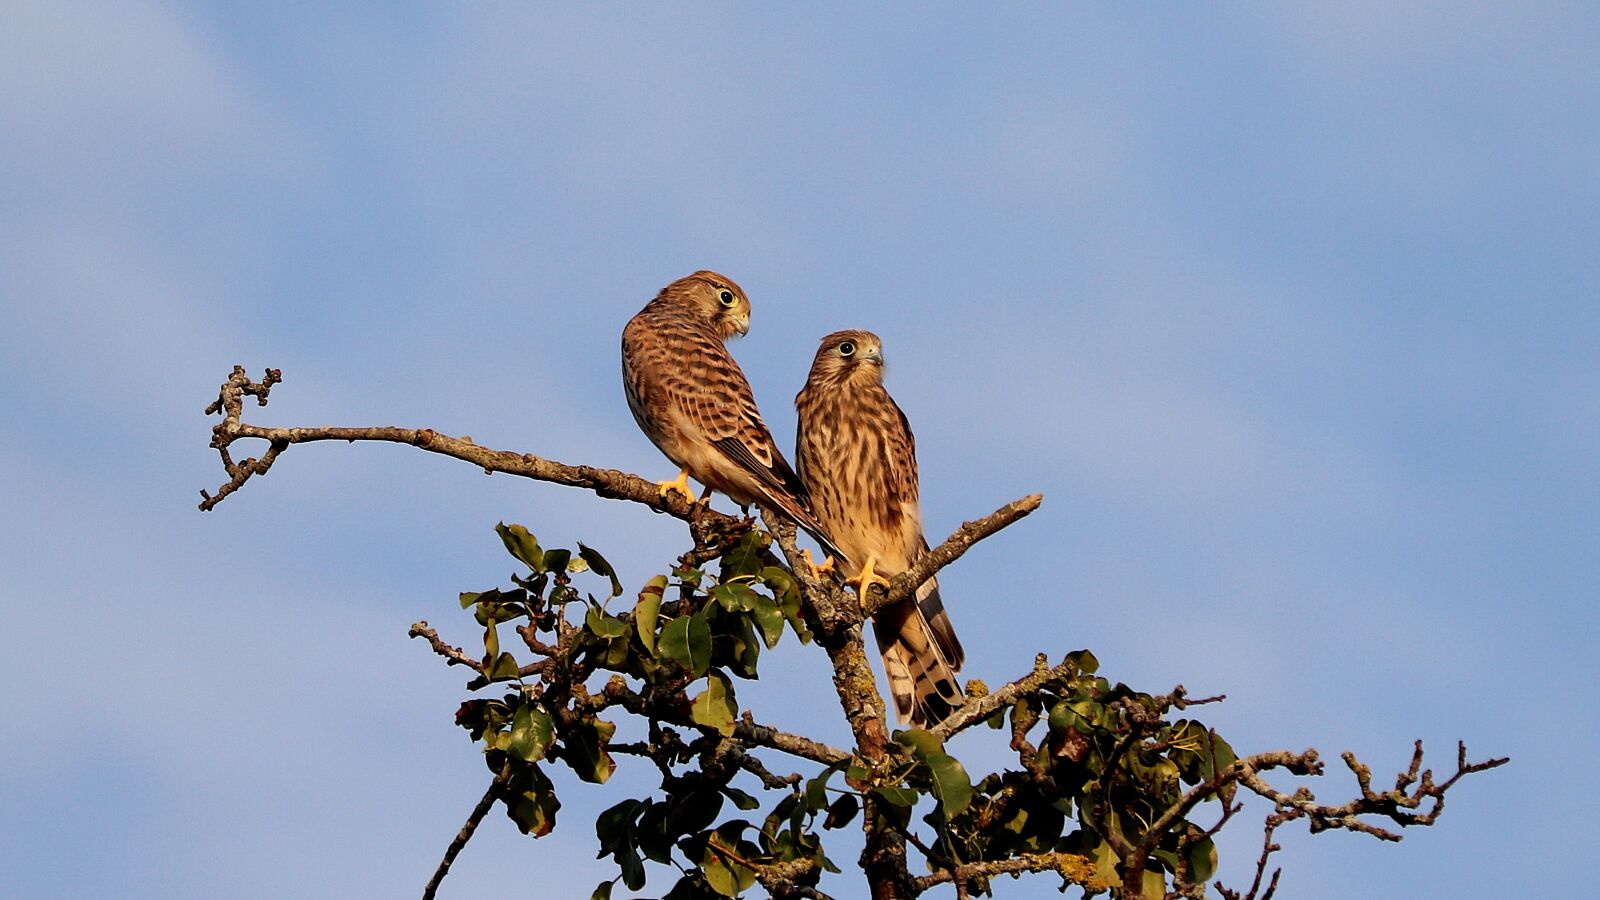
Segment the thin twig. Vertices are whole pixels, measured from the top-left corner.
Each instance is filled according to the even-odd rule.
[[[511,763],[507,761],[492,781],[466,821],[447,849],[440,864],[424,890],[423,900],[432,900],[456,857],[472,837],[477,828],[499,797],[501,790],[511,777]]]
[[[482,662],[469,656],[461,649],[447,644],[426,621],[418,621],[411,626],[407,636],[413,638],[422,637],[428,641],[435,653],[446,659],[448,665],[464,665],[482,674],[484,667]]]
[[[1033,494],[1012,502],[981,519],[965,522],[942,543],[923,555],[907,570],[891,579],[887,593],[883,585],[874,582],[863,599],[864,614],[869,618],[879,610],[887,606],[902,602],[914,596],[923,583],[957,559],[975,544],[1030,514],[1041,505],[1043,494]]]

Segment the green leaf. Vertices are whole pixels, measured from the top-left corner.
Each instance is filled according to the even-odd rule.
[[[1215,872],[1218,860],[1217,850],[1211,838],[1205,837],[1191,845],[1187,854],[1190,871],[1189,880],[1198,883],[1208,882]]]
[[[706,690],[693,699],[691,706],[691,718],[694,722],[714,729],[725,737],[733,735],[738,708],[731,682],[720,672],[713,670],[708,673]]]
[[[690,616],[681,616],[670,620],[661,632],[658,646],[660,655],[677,662],[697,678],[704,675],[709,668],[712,643],[710,629],[702,610]]]
[[[758,636],[751,616],[741,612],[723,616],[723,621],[729,623],[724,635],[726,648],[730,653],[731,659],[729,664],[736,674],[748,679],[758,678],[758,665],[762,641]]]
[[[1086,734],[1091,733],[1093,727],[1079,715],[1065,699],[1054,704],[1051,708],[1048,719],[1048,725],[1051,731],[1058,732],[1073,729]]]
[[[506,814],[517,826],[522,833],[540,837],[550,832],[555,827],[555,816],[561,805],[555,794],[553,785],[536,764],[529,764],[518,769],[507,784],[505,802]]]
[[[784,568],[777,566],[767,566],[762,569],[758,575],[758,579],[772,588],[775,594],[786,593],[796,591],[795,583],[791,574]]]
[[[933,790],[947,819],[960,813],[970,805],[973,791],[969,776],[956,758],[942,753],[926,755],[926,763],[933,777]]]
[[[621,877],[625,885],[631,890],[637,890],[643,887],[646,881],[646,875],[640,855],[630,847],[616,853],[615,858],[619,866]]]
[[[644,800],[646,808],[640,817],[636,830],[638,848],[645,858],[664,865],[672,863],[671,853],[676,835],[668,835],[665,829],[665,822],[667,815],[673,808],[666,803],[653,803]]]
[[[892,805],[905,808],[913,806],[920,795],[915,790],[895,785],[883,785],[874,789],[874,793]]]
[[[1201,767],[1203,776],[1208,780],[1227,769],[1237,761],[1237,756],[1229,744],[1212,729],[1206,738],[1201,740]],[[1230,783],[1220,789],[1217,796],[1224,804],[1231,803],[1236,792],[1236,784]]]
[[[1142,873],[1142,889],[1141,893],[1144,900],[1163,900],[1166,895],[1166,882],[1163,874],[1148,869]]]
[[[859,802],[854,794],[847,793],[841,795],[828,807],[828,811],[823,823],[824,829],[837,829],[845,827],[853,820],[860,808]]]
[[[1096,656],[1090,650],[1083,649],[1068,654],[1066,660],[1074,666],[1080,675],[1089,675],[1094,673],[1098,670],[1099,662]]]
[[[492,659],[496,657],[500,654],[500,646],[498,638],[497,627],[492,620],[486,627],[483,641],[485,650],[485,659]]]
[[[814,812],[822,810],[828,805],[827,794],[827,784],[832,775],[844,768],[847,762],[839,762],[829,766],[807,782],[804,794],[805,805],[808,811]]]
[[[646,879],[644,870],[636,848],[635,827],[634,821],[641,811],[649,808],[651,802],[628,799],[608,809],[596,819],[596,833],[602,848],[596,858],[603,857],[610,853],[619,866],[624,883],[631,891],[643,887]]]
[[[588,782],[604,784],[615,769],[615,764],[606,746],[615,730],[615,724],[597,718],[580,723],[563,742],[565,760],[579,778]]]
[[[785,619],[789,624],[802,644],[809,644],[814,637],[805,623],[799,591],[792,588],[784,591],[779,599],[779,604]],[[768,584],[775,584],[772,580]]]
[[[747,585],[740,583],[728,583],[714,586],[710,592],[711,596],[728,612],[747,611],[755,607],[759,595]]]
[[[485,677],[490,681],[516,680],[520,678],[519,666],[511,653],[502,651],[485,673]]]
[[[580,556],[596,574],[610,579],[612,584],[611,598],[621,595],[623,591],[622,585],[614,570],[605,558],[597,551],[579,542],[579,552]]]
[[[1209,732],[1209,740],[1203,742],[1204,754],[1211,758],[1211,775],[1219,773],[1231,766],[1237,761],[1237,756],[1226,740],[1225,740],[1213,730]]]
[[[725,582],[734,577],[754,575],[761,570],[763,560],[770,538],[762,531],[753,528],[742,536],[737,545],[721,559],[721,579]]]
[[[768,649],[774,648],[782,637],[784,625],[784,616],[778,604],[774,599],[757,594],[752,614],[754,620],[760,631],[763,642]]]
[[[571,558],[571,550],[557,549],[545,551],[543,557],[543,563],[546,571],[557,574],[566,572]]]
[[[658,643],[659,655],[675,662],[687,669],[691,668],[692,658],[688,636],[690,616],[679,616],[668,621],[661,631]]]
[[[735,805],[740,811],[748,811],[756,809],[759,805],[759,801],[755,797],[740,789],[729,786],[723,786],[721,790]]]
[[[586,614],[585,623],[588,629],[599,637],[608,639],[620,637],[627,633],[627,623],[616,617],[607,614],[598,607],[591,606]]]
[[[656,626],[667,580],[665,576],[658,575],[651,579],[641,591],[634,610],[633,621],[641,642],[652,656],[656,654]]]
[[[629,798],[620,802],[602,812],[596,819],[596,835],[602,847],[602,852],[597,858],[604,857],[604,851],[629,843],[635,817],[651,802]]]
[[[535,762],[543,758],[554,736],[553,719],[542,706],[527,700],[514,713],[506,750],[514,756],[528,762]]]
[[[762,854],[760,848],[750,841],[742,838],[743,832],[752,826],[748,822],[741,820],[733,820],[718,827],[713,834],[722,848],[731,848],[733,853],[746,860],[750,860]],[[737,893],[742,893],[755,885],[756,880],[754,871],[725,854],[723,861],[736,878]],[[710,843],[708,835],[708,848]]]
[[[708,849],[706,858],[702,863],[701,870],[707,884],[720,895],[726,897],[735,897],[738,893],[738,879],[716,854],[716,851]]]
[[[934,755],[944,755],[943,743],[930,732],[924,729],[909,729],[896,732],[894,736],[895,741],[909,748],[919,757],[928,757]]]
[[[613,880],[600,883],[592,893],[590,900],[610,900],[615,881]]]
[[[536,538],[522,525],[507,525],[501,521],[495,528],[509,553],[528,566],[533,572],[544,572],[544,555]]]
[[[710,826],[721,811],[724,801],[720,792],[710,787],[697,787],[679,796],[669,799],[670,809],[663,823],[665,832],[669,835],[693,835]]]
[[[779,829],[785,819],[790,818],[797,810],[804,811],[800,806],[802,795],[798,792],[793,792],[783,797],[764,821],[761,831],[767,851],[771,853],[779,837]]]

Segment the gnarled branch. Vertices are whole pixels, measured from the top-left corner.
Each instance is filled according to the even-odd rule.
[[[213,428],[212,447],[218,450],[230,479],[213,494],[202,490],[201,510],[210,510],[254,475],[263,474],[289,445],[322,441],[375,441],[404,444],[472,463],[487,473],[497,472],[590,490],[604,498],[632,501],[688,522],[730,524],[740,520],[711,510],[703,504],[693,504],[674,492],[663,493],[655,483],[619,470],[564,464],[532,454],[522,454],[479,446],[467,437],[452,437],[427,428],[407,428],[387,426],[355,427],[263,427],[242,422],[242,397],[255,395],[260,405],[266,406],[272,387],[282,381],[281,370],[269,369],[261,383],[251,381],[242,367],[236,366],[228,380],[221,385],[219,398],[206,408],[207,415],[222,412],[225,418]],[[230,446],[241,438],[267,441],[269,447],[260,460],[251,459],[235,464],[230,455]]]

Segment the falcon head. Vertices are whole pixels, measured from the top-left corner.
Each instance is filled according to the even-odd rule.
[[[874,333],[861,330],[846,330],[830,334],[823,338],[810,372],[808,383],[881,383],[884,363],[881,341]]]
[[[673,282],[661,290],[661,297],[684,307],[706,322],[721,340],[725,341],[736,335],[743,335],[748,332],[751,309],[750,302],[741,288],[730,279],[716,272],[702,270]]]

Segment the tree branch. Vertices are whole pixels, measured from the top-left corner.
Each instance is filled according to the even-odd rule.
[[[510,779],[512,767],[509,761],[504,764],[472,811],[465,823],[447,849],[439,866],[425,888],[423,900],[432,900],[456,857],[469,841],[482,821],[499,797],[501,790]]]
[[[1055,871],[1068,883],[1080,886],[1093,893],[1106,890],[1108,886],[1103,880],[1096,877],[1096,864],[1082,855],[1060,852],[1020,854],[1004,860],[984,861],[965,864],[952,869],[941,869],[929,875],[915,878],[912,882],[918,893],[948,882],[963,882],[975,878],[985,878],[1003,874]]]
[[[1284,809],[1292,809],[1309,819],[1312,832],[1339,829],[1362,832],[1387,841],[1400,841],[1400,834],[1361,820],[1360,815],[1382,815],[1401,827],[1426,826],[1434,823],[1442,812],[1445,792],[1464,776],[1498,767],[1508,763],[1510,758],[1494,758],[1478,763],[1467,763],[1464,743],[1458,743],[1457,771],[1443,783],[1434,783],[1431,770],[1419,772],[1423,754],[1422,741],[1417,741],[1409,770],[1398,776],[1395,790],[1379,794],[1370,790],[1370,771],[1347,752],[1342,757],[1356,775],[1362,795],[1344,804],[1332,805],[1318,804],[1309,789],[1301,787],[1292,794],[1281,792],[1255,774],[1268,766],[1243,766],[1237,779],[1239,783]],[[1299,774],[1321,774],[1322,764],[1313,748],[1295,758],[1310,770]],[[1431,799],[1433,806],[1425,813],[1410,812]],[[1239,762],[1236,766],[1275,754],[1262,754]]]
[[[826,744],[766,726],[754,723],[746,712],[745,717],[734,724],[734,738],[751,745],[763,746],[826,765],[831,765],[850,760],[850,754]],[[630,689],[619,679],[612,679],[602,691],[605,705],[619,705],[631,713],[699,731],[707,728],[693,722],[686,710],[679,710],[660,703],[653,703],[644,696]]]
[[[1042,652],[1036,656],[1033,671],[990,694],[970,700],[930,731],[942,741],[957,733],[986,720],[997,711],[1053,685],[1064,685],[1075,673],[1074,667],[1067,663],[1052,667],[1048,665],[1047,658]]]
[[[964,554],[973,545],[1026,516],[1038,508],[1042,502],[1042,494],[1033,494],[1012,502],[981,519],[965,522],[941,544],[923,555],[907,570],[891,579],[887,592],[881,584],[873,583],[863,599],[864,614],[869,618],[882,608],[913,598],[923,583]]]
[[[482,674],[484,667],[482,662],[469,656],[462,650],[444,642],[433,628],[425,621],[418,621],[411,626],[407,636],[413,638],[421,637],[427,640],[436,654],[446,659],[448,665],[462,665]]]
[[[294,444],[322,441],[376,441],[404,444],[472,463],[488,473],[496,472],[590,490],[604,498],[632,501],[691,523],[704,519],[707,524],[725,524],[739,521],[670,492],[663,494],[655,483],[619,470],[569,465],[537,456],[481,447],[467,437],[453,438],[430,429],[383,426],[363,427],[305,427],[267,428],[242,422],[243,396],[255,396],[261,406],[266,405],[272,386],[282,381],[281,371],[269,368],[262,382],[252,382],[238,365],[220,388],[219,399],[206,408],[207,415],[222,412],[225,418],[213,428],[212,447],[218,450],[230,479],[213,494],[203,491],[200,510],[210,510],[254,475],[264,474],[284,449]],[[269,446],[263,457],[234,464],[228,448],[242,437],[267,441]]]

